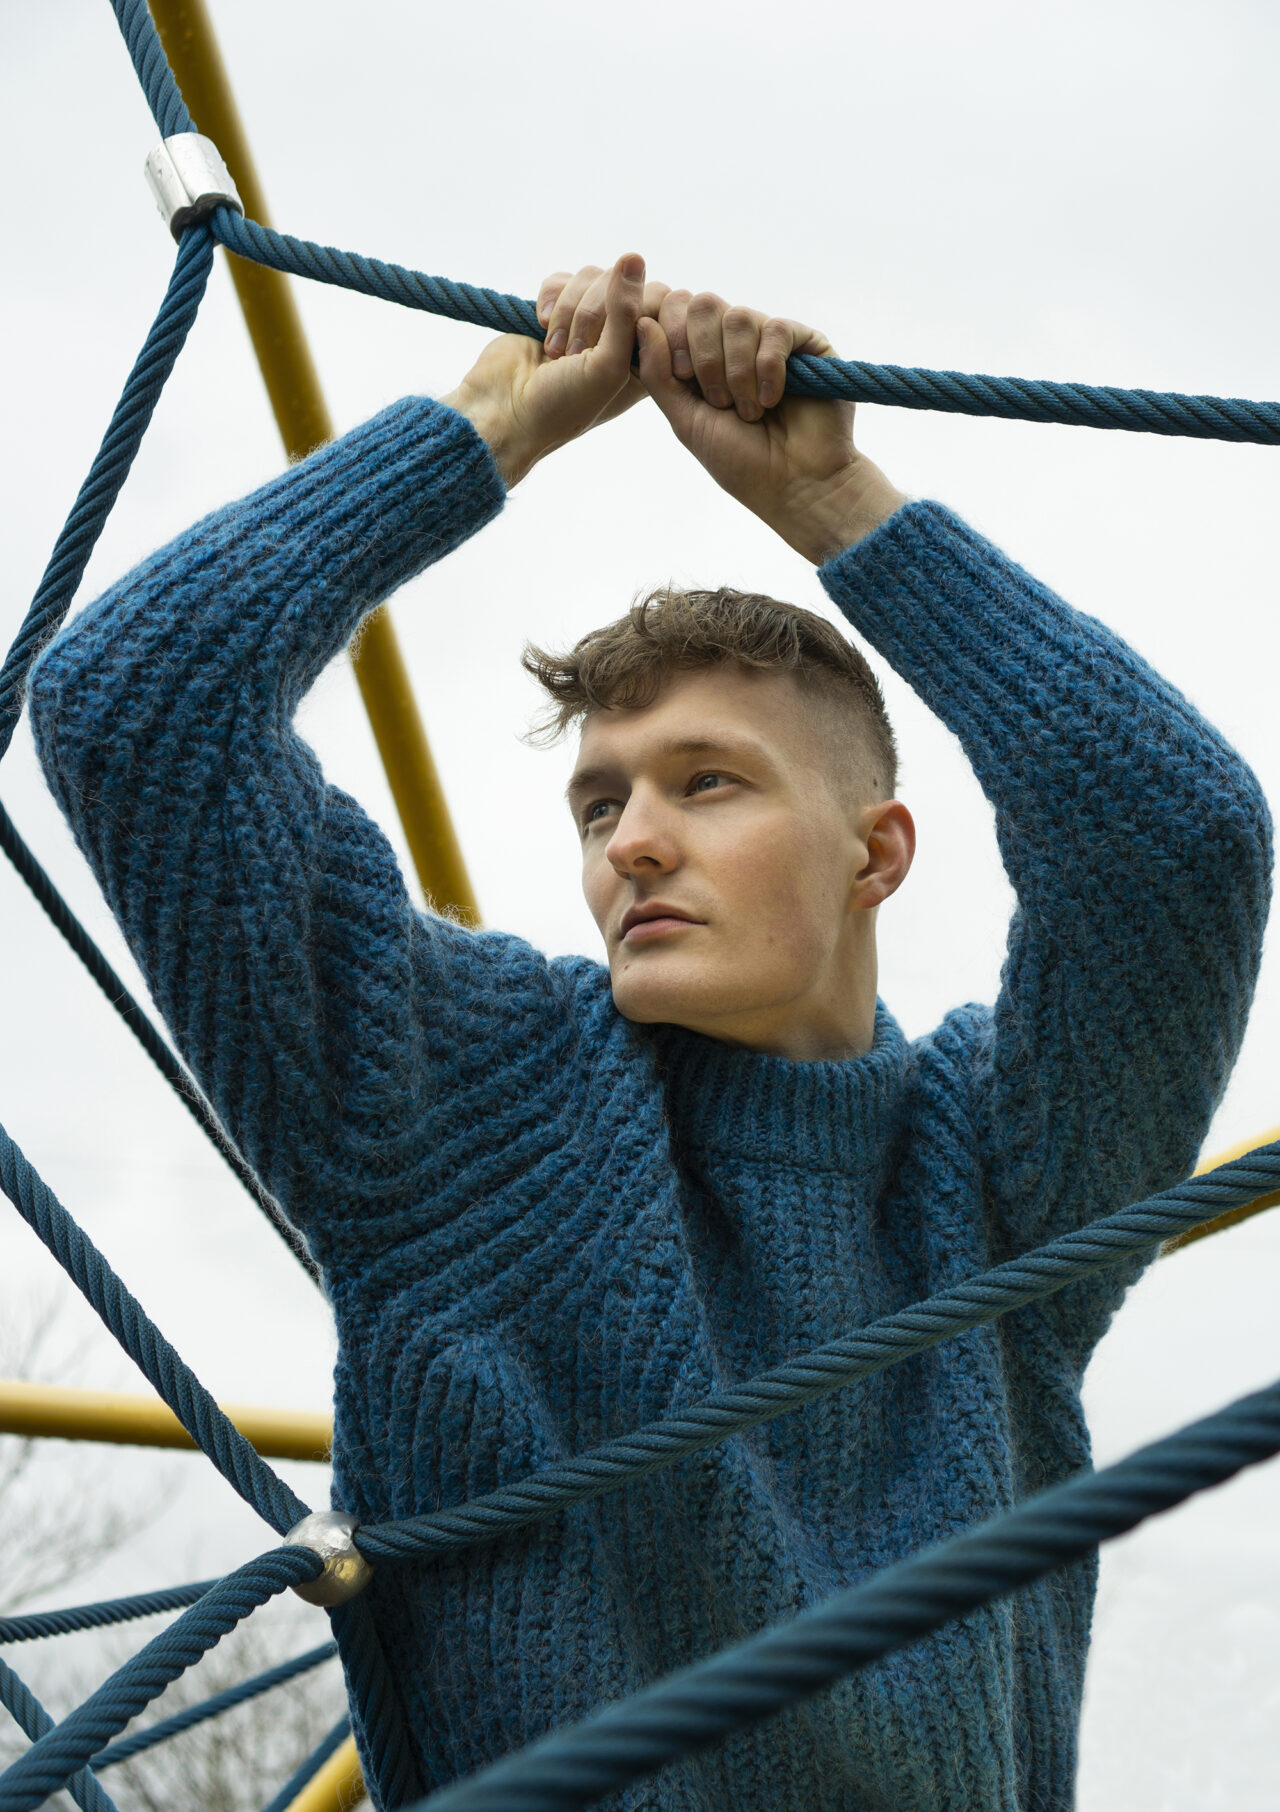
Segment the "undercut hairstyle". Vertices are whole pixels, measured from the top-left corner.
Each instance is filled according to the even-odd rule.
[[[843,787],[853,787],[866,799],[892,798],[897,785],[897,748],[880,685],[863,656],[835,627],[813,612],[762,595],[730,589],[688,590],[667,586],[635,601],[625,616],[582,637],[568,653],[549,652],[527,643],[521,664],[543,687],[551,701],[532,726],[527,740],[542,745],[554,743],[594,711],[652,705],[664,683],[677,673],[712,669],[730,661],[745,670],[784,672],[795,677],[812,727],[819,736]]]

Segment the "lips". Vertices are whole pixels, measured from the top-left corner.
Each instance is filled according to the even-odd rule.
[[[703,923],[677,907],[658,901],[650,901],[641,906],[628,907],[621,921],[621,937],[626,942],[634,932],[639,936],[659,936],[665,930],[670,930],[681,924],[696,924]],[[653,927],[647,933],[645,927]]]

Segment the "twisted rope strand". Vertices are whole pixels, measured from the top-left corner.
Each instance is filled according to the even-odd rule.
[[[60,1790],[100,1749],[169,1685],[257,1607],[291,1586],[315,1578],[323,1566],[316,1555],[303,1547],[279,1547],[233,1571],[105,1681],[80,1707],[42,1736],[29,1751],[0,1776],[0,1812],[30,1812],[49,1795]]]
[[[330,1640],[300,1655],[266,1670],[184,1709],[138,1733],[115,1742],[92,1758],[91,1767],[99,1771],[155,1746],[223,1712],[257,1697],[315,1668],[336,1655],[336,1645]]]
[[[157,402],[196,315],[212,265],[214,240],[203,224],[184,233],[166,294],[123,390],[106,433],[55,546],[29,610],[0,671],[0,758],[7,750],[21,712],[24,684],[33,661],[63,620],[81,580],[87,562],[130,469]]]
[[[111,0],[112,7],[145,95],[162,137],[195,131],[196,127],[186,107],[157,33],[145,0]]]
[[[798,354],[788,360],[786,386],[788,394],[868,402],[903,408],[1272,445],[1280,443],[1280,403],[964,373]],[[279,233],[221,206],[210,215],[213,234],[228,250],[272,268],[500,332],[519,332],[539,340],[546,338],[531,301],[484,287],[462,283]]]
[[[1100,1473],[1083,1473],[965,1533],[890,1567],[789,1622],[687,1668],[425,1800],[418,1812],[570,1812],[818,1692],[846,1674],[920,1639],[941,1625],[1087,1555],[1096,1545],[1280,1452],[1280,1387],[1280,1382],[1141,1450]]]
[[[34,1742],[53,1727],[53,1720],[40,1702],[15,1672],[0,1658],[0,1701],[11,1714],[25,1734]],[[89,1771],[82,1771],[67,1781],[67,1791],[84,1812],[117,1812],[114,1803]]]
[[[0,1186],[99,1314],[103,1321],[230,1485],[279,1533],[284,1533],[307,1513],[307,1506],[266,1463],[232,1423],[33,1168],[5,1130],[0,1125]]]
[[[733,1434],[746,1431],[1086,1277],[1139,1254],[1168,1237],[1266,1193],[1280,1181],[1279,1141],[984,1272],[950,1291],[886,1316],[851,1334],[580,1455],[460,1505],[415,1518],[360,1527],[356,1543],[370,1560],[417,1560],[496,1540],[508,1532],[542,1521],[566,1507],[609,1493]]]
[[[1264,444],[1280,444],[1280,403],[895,366],[795,354],[788,363],[786,388],[789,393],[965,414]],[[209,216],[213,234],[229,251],[272,268],[502,332],[520,332],[543,339],[532,301],[498,291],[434,276],[396,264],[282,234],[220,206]],[[162,136],[194,129],[143,0],[111,0],[119,23]]]
[[[226,1135],[186,1070],[75,914],[15,827],[5,807],[0,802],[0,847],[43,910],[181,1101],[205,1133],[293,1255],[318,1284],[319,1271],[304,1242]]]
[[[207,1580],[164,1590],[58,1610],[26,1614],[0,1619],[0,1645],[37,1639],[115,1624],[189,1606],[213,1587],[217,1580]]]

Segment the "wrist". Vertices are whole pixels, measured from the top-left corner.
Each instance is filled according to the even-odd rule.
[[[509,411],[504,409],[484,393],[471,390],[465,382],[438,401],[465,416],[488,446],[492,457],[506,488],[511,490],[538,460],[539,453],[528,448],[518,433]]]
[[[873,462],[859,455],[849,467],[794,496],[783,510],[769,518],[770,524],[786,542],[817,567],[870,534],[909,500]]]

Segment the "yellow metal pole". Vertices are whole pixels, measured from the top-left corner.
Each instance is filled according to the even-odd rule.
[[[365,1798],[366,1789],[354,1739],[349,1737],[312,1778],[291,1803],[286,1812],[345,1812]]]
[[[1203,1238],[1230,1228],[1280,1203],[1280,1189],[1257,1198],[1253,1201],[1226,1212],[1214,1220],[1167,1241],[1161,1249],[1161,1257],[1167,1256]],[[1249,1138],[1219,1153],[1198,1165],[1195,1175],[1202,1175],[1218,1166],[1244,1156],[1252,1150],[1280,1140],[1280,1127],[1275,1127],[1260,1137]]]
[[[194,1449],[195,1443],[171,1411],[157,1397],[83,1390],[26,1381],[0,1380],[0,1432],[22,1436],[97,1441],[131,1445]],[[323,1462],[329,1460],[332,1438],[332,1419],[330,1415],[238,1405],[222,1404],[225,1414],[258,1451],[268,1457]]]
[[[438,908],[455,910],[471,923],[480,923],[479,912],[390,617],[385,607],[367,621],[352,657],[356,676],[423,892]],[[286,276],[228,253],[229,267],[286,451],[295,460],[333,437],[333,427]],[[149,0],[149,9],[187,105],[200,130],[215,142],[239,189],[248,217],[269,226],[267,209],[204,0]]]

